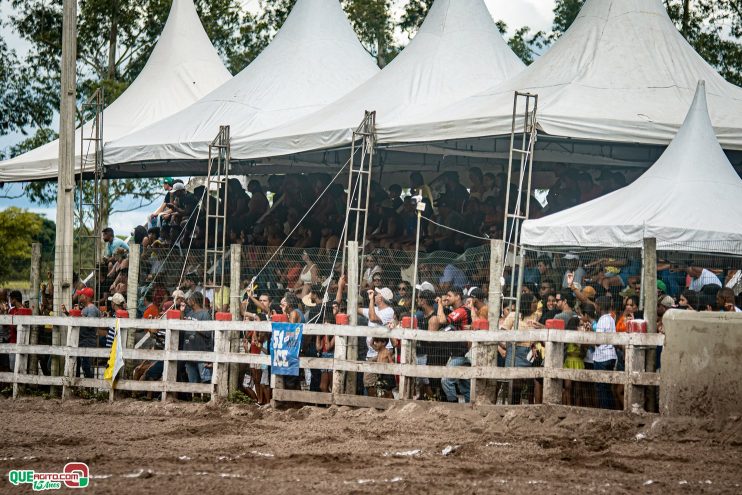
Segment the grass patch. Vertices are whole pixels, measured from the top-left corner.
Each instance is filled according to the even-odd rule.
[[[14,281],[9,281],[2,285],[10,290],[30,290],[30,280],[16,280]]]
[[[239,404],[249,404],[251,405],[256,403],[251,397],[239,390],[236,390],[230,393],[227,400],[232,403]]]

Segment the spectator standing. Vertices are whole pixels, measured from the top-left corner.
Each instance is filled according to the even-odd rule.
[[[606,344],[602,345],[596,345],[593,354],[594,369],[601,371],[613,371],[616,365],[617,357],[615,349],[613,345]],[[611,297],[603,296],[596,300],[600,316],[595,329],[596,333],[616,333],[616,328],[615,322],[611,312]],[[599,407],[606,409],[613,409],[614,405],[611,385],[606,383],[598,383],[596,387]]]
[[[446,325],[448,330],[460,331],[470,326],[472,321],[470,310],[463,305],[463,289],[459,288],[448,289],[443,297],[436,300],[438,305],[437,318],[439,325]],[[470,380],[451,378],[442,378],[441,386],[448,402],[458,402],[457,388],[464,397],[465,402],[470,402]],[[468,346],[467,342],[456,342],[449,345],[449,358],[446,366],[450,367],[471,366],[471,362],[467,356]],[[448,307],[450,311],[446,313],[444,307]]]
[[[435,293],[431,290],[427,290],[427,285],[432,287],[432,283],[424,282],[418,288],[425,285],[426,289],[416,293],[416,305],[419,310],[417,314],[418,322],[418,329],[428,331],[438,331],[440,327],[437,316],[436,308],[434,307],[435,299]],[[424,366],[428,364],[428,355],[434,353],[437,347],[434,342],[416,341],[416,364]],[[419,396],[424,399],[433,399],[433,393],[429,378],[420,377],[416,379],[416,383]]]
[[[188,351],[196,351],[209,352],[213,350],[213,344],[212,333],[204,331],[191,330],[184,332],[183,350]],[[189,383],[210,383],[212,378],[212,364],[204,362],[186,361],[185,367]],[[197,321],[208,321],[212,320],[210,313],[203,306],[203,297],[199,292],[194,292],[186,301],[187,306],[191,309],[186,319]]]
[[[92,288],[84,288],[76,291],[75,295],[81,308],[82,317],[93,318],[101,318],[102,315],[99,309],[93,302],[94,296],[94,292]],[[93,348],[97,347],[97,340],[98,328],[90,327],[80,327],[79,336],[79,342],[78,347],[83,348]],[[91,364],[91,358],[87,357],[78,357],[76,368],[76,376],[80,376],[81,367],[85,378],[93,378],[94,376]]]

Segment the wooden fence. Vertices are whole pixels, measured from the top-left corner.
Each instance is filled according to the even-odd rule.
[[[488,381],[543,378],[543,403],[560,404],[563,380],[625,385],[625,408],[630,409],[634,403],[642,405],[645,386],[659,386],[659,374],[645,370],[645,352],[664,344],[664,335],[634,333],[604,334],[559,330],[430,332],[416,330],[308,324],[304,328],[304,336],[335,335],[336,339],[334,358],[301,357],[301,368],[333,369],[333,393],[284,390],[280,378],[273,376],[274,400],[283,401],[385,408],[399,401],[355,395],[355,378],[346,374],[369,372],[399,376],[399,400],[412,400],[414,377],[472,379],[471,404],[492,404],[492,396],[484,393]],[[138,381],[120,378],[115,384],[116,390],[161,392],[163,400],[178,392],[211,394],[212,400],[229,394],[228,368],[230,364],[270,364],[269,356],[230,351],[230,342],[239,331],[271,332],[271,323],[209,321],[120,319],[122,342],[127,342],[127,333],[137,330],[165,329],[165,350],[124,348],[124,360],[163,360],[164,368],[162,381]],[[0,316],[0,325],[17,325],[17,344],[0,344],[0,353],[16,355],[14,372],[0,373],[0,383],[12,383],[15,398],[27,384],[61,386],[63,399],[69,396],[74,387],[89,387],[108,390],[113,401],[114,391],[106,380],[75,377],[76,357],[107,358],[111,349],[78,347],[80,327],[106,328],[115,326],[115,319],[26,316]],[[562,368],[563,348],[566,343],[625,346],[626,370],[622,372],[566,369]],[[415,363],[415,341],[442,342],[472,342],[472,367],[423,366]],[[546,355],[544,367],[518,368],[501,368],[491,361],[493,352],[482,352],[501,342],[511,343],[537,340],[545,344]],[[357,348],[349,344],[353,337],[381,337],[401,340],[401,364],[372,363],[349,358],[357,355]],[[191,383],[177,382],[177,361],[199,361],[213,363],[212,383]],[[214,331],[214,352],[178,351],[179,331]],[[48,355],[63,361],[61,376],[43,376],[28,368],[33,355]],[[64,337],[65,345],[30,345],[29,338],[33,326],[53,326],[55,336]]]

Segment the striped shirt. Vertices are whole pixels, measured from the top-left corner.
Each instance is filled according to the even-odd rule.
[[[697,292],[700,292],[703,287],[707,285],[713,285],[721,287],[722,285],[718,277],[713,273],[706,269],[702,269],[701,275],[697,278],[691,278],[690,284],[688,288]]]
[[[593,355],[593,362],[604,362],[618,359],[613,345],[596,345]],[[601,316],[597,323],[596,330],[597,333],[615,333],[616,329],[615,322],[613,318],[610,314],[606,314]]]

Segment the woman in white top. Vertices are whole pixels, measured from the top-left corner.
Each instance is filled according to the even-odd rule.
[[[301,298],[309,294],[312,285],[319,283],[319,272],[316,263],[312,260],[307,252],[303,250],[302,255],[302,259],[304,264],[298,280],[293,289],[296,294]]]

